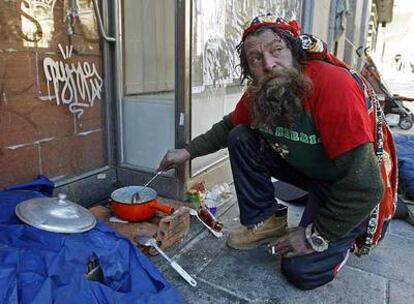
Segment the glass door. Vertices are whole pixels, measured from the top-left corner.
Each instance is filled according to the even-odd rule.
[[[160,160],[164,153],[175,146],[175,24],[175,0],[122,0],[123,37],[123,66],[122,73],[124,78],[121,83],[120,124],[120,131],[121,145],[120,150],[122,166],[147,172],[154,172],[157,168]]]

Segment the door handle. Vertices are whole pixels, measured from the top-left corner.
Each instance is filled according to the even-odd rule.
[[[93,3],[97,19],[99,28],[102,36],[106,41],[111,42],[116,42],[116,38],[108,36],[105,31],[100,11],[97,0],[93,0]]]

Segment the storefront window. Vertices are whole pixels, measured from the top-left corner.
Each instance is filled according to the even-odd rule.
[[[192,139],[206,131],[226,114],[232,111],[244,89],[240,86],[238,65],[239,61],[236,46],[240,41],[244,24],[255,16],[270,12],[288,20],[298,17],[300,1],[272,0],[197,0],[193,2],[192,21],[192,93],[191,132]],[[192,172],[193,176],[202,170],[227,156],[227,151],[223,150],[211,155],[192,160]]]
[[[93,2],[88,0],[31,0],[15,1],[0,1],[0,165],[2,173],[0,177],[0,188],[8,185],[28,181],[40,174],[44,175],[58,182],[102,167],[107,164],[103,106],[104,96],[102,55]]]
[[[124,47],[125,61],[125,95],[146,94],[157,93],[174,90],[174,41],[175,37],[174,26],[175,1],[169,0],[124,0],[124,21],[125,43]]]

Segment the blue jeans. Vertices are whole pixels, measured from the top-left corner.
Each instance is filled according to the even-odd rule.
[[[307,203],[299,225],[305,227],[317,217],[320,208],[324,206],[331,190],[332,183],[325,181],[309,179],[297,171],[274,151],[260,135],[249,127],[244,125],[238,125],[230,132],[228,140],[228,147],[234,182],[239,206],[241,223],[246,226],[255,224],[268,218],[284,207],[276,201],[271,177],[296,186],[309,192]],[[341,264],[346,258],[356,238],[364,234],[367,226],[367,221],[363,221],[360,225],[347,235],[330,243],[328,250],[321,253],[317,253],[291,258],[282,258],[282,271],[288,280],[300,289],[311,289],[325,284],[333,279]]]

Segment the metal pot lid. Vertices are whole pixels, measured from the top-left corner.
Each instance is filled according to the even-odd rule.
[[[88,210],[80,205],[67,200],[65,194],[59,194],[58,197],[46,198],[36,198],[24,201],[18,204],[15,209],[15,212],[18,218],[27,224],[42,230],[60,233],[79,233],[87,231],[93,228],[96,224],[96,220],[93,214]]]
[[[111,199],[116,202],[118,203],[129,204],[142,204],[152,200],[156,198],[157,194],[155,190],[151,188],[147,187],[143,189],[145,187],[141,186],[126,186],[128,187],[123,187],[116,190],[111,194]],[[139,191],[139,200],[136,202],[132,202],[132,196]]]

